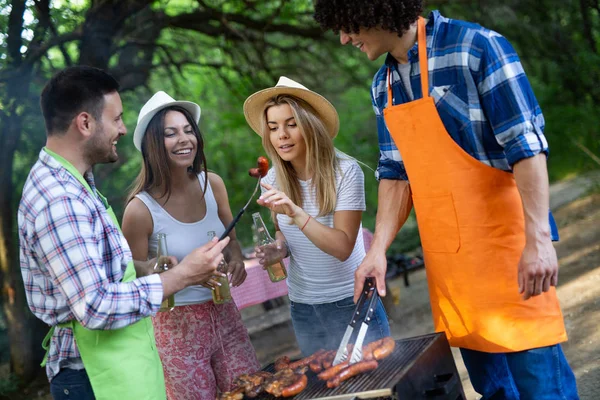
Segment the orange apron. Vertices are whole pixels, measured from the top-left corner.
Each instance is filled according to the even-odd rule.
[[[451,345],[486,352],[512,352],[553,345],[567,340],[563,319],[555,289],[524,301],[518,291],[518,264],[525,242],[523,209],[519,192],[512,174],[486,165],[470,156],[448,134],[439,116],[433,99],[429,94],[426,39],[424,18],[418,20],[418,44],[423,98],[396,106],[392,105],[390,74],[388,69],[388,104],[384,111],[385,122],[397,147],[401,152],[410,183],[424,255],[435,330],[445,332]]]

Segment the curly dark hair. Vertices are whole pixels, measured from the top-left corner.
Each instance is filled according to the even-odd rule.
[[[332,30],[336,34],[340,31],[347,33],[358,33],[361,28],[379,28],[397,33],[400,37],[417,20],[423,9],[423,0],[315,0],[315,12],[314,17],[324,30]]]

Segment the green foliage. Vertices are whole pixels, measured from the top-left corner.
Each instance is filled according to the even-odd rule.
[[[123,93],[124,118],[130,134],[119,142],[120,164],[96,167],[99,186],[111,201],[118,215],[122,215],[124,198],[140,167],[141,157],[133,146],[131,138],[141,106],[156,90],[165,90],[175,98],[196,101],[202,108],[201,130],[204,136],[209,168],[219,174],[227,185],[231,207],[234,214],[245,204],[256,182],[246,174],[263,152],[259,138],[247,127],[242,111],[243,100],[256,90],[272,86],[280,75],[289,76],[330,99],[340,114],[341,127],[335,146],[375,170],[378,159],[375,119],[370,104],[369,90],[371,79],[383,59],[371,63],[353,49],[339,46],[337,36],[327,32],[321,39],[295,36],[272,26],[313,27],[311,0],[247,0],[163,0],[152,2],[152,11],[171,17],[212,8],[225,12],[221,19],[211,19],[207,24],[216,29],[227,27],[223,34],[214,35],[200,29],[169,28],[160,30],[157,49],[151,55],[153,67],[146,84]],[[439,4],[442,13],[450,17],[476,21],[507,36],[519,53],[546,118],[546,133],[551,149],[549,164],[550,179],[554,180],[598,166],[573,143],[580,143],[596,154],[600,154],[600,138],[597,127],[598,103],[597,79],[600,62],[598,47],[593,50],[582,26],[585,15],[596,43],[600,40],[600,22],[598,11],[590,6],[584,15],[576,3],[555,0],[527,1],[510,0],[502,3],[428,2],[432,8]],[[45,138],[37,101],[42,85],[52,72],[66,65],[68,56],[75,63],[81,53],[76,40],[51,48],[38,64],[39,73],[32,82],[31,98],[23,99],[24,136],[15,155],[13,179],[19,192]],[[86,20],[92,1],[71,2],[56,1],[51,3],[51,18],[57,34],[71,33]],[[373,231],[377,206],[377,184],[373,171],[364,167],[367,208],[362,224]],[[0,0],[0,70],[6,66],[6,36],[10,1]],[[393,246],[397,250],[404,250],[418,244],[415,219],[412,215]],[[237,228],[244,246],[250,245],[250,214],[260,208],[253,202]],[[127,53],[115,51],[108,65],[115,68],[125,61],[131,61],[130,68],[138,68],[133,60],[123,60]],[[33,5],[28,3],[26,29],[33,30],[38,22]],[[270,16],[262,32],[247,29],[248,24],[266,17]],[[115,46],[126,47],[136,41],[125,35]],[[24,47],[29,44],[30,36],[24,33]],[[125,26],[125,32],[132,32],[136,26]],[[140,48],[135,55],[143,56],[146,50]],[[0,95],[0,108],[6,99]]]
[[[19,381],[17,377],[13,374],[9,373],[7,376],[3,376],[0,380],[0,396],[7,396],[13,393],[13,394],[18,390],[19,386]]]

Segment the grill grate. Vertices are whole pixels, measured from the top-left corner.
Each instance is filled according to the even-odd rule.
[[[298,400],[309,399],[336,400],[353,399],[354,397],[367,398],[387,397],[392,396],[395,386],[401,378],[411,367],[419,355],[424,352],[437,337],[435,334],[396,341],[396,346],[393,353],[388,357],[380,361],[378,369],[359,375],[341,383],[337,388],[327,389],[325,381],[318,380],[315,374],[310,371],[307,372],[308,382],[306,389],[293,398]],[[263,400],[276,399],[272,395],[264,393],[254,398]],[[263,369],[270,372],[274,372],[274,365],[270,364]]]

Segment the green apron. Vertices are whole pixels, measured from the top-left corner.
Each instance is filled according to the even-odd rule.
[[[97,400],[120,399],[134,399],[165,400],[166,395],[162,365],[156,347],[152,323],[150,318],[146,317],[135,323],[123,328],[111,330],[91,330],[84,327],[75,320],[59,324],[60,327],[71,328],[95,396]],[[47,153],[54,158],[75,177],[91,194],[95,194],[88,183],[74,166],[56,153],[44,148]],[[129,261],[121,282],[130,282],[136,278],[133,261]],[[120,231],[120,227],[116,217],[106,198],[97,191],[95,192],[104,204],[108,213]],[[46,364],[50,338],[53,336],[54,325],[44,339],[43,346],[47,351],[41,366]]]

